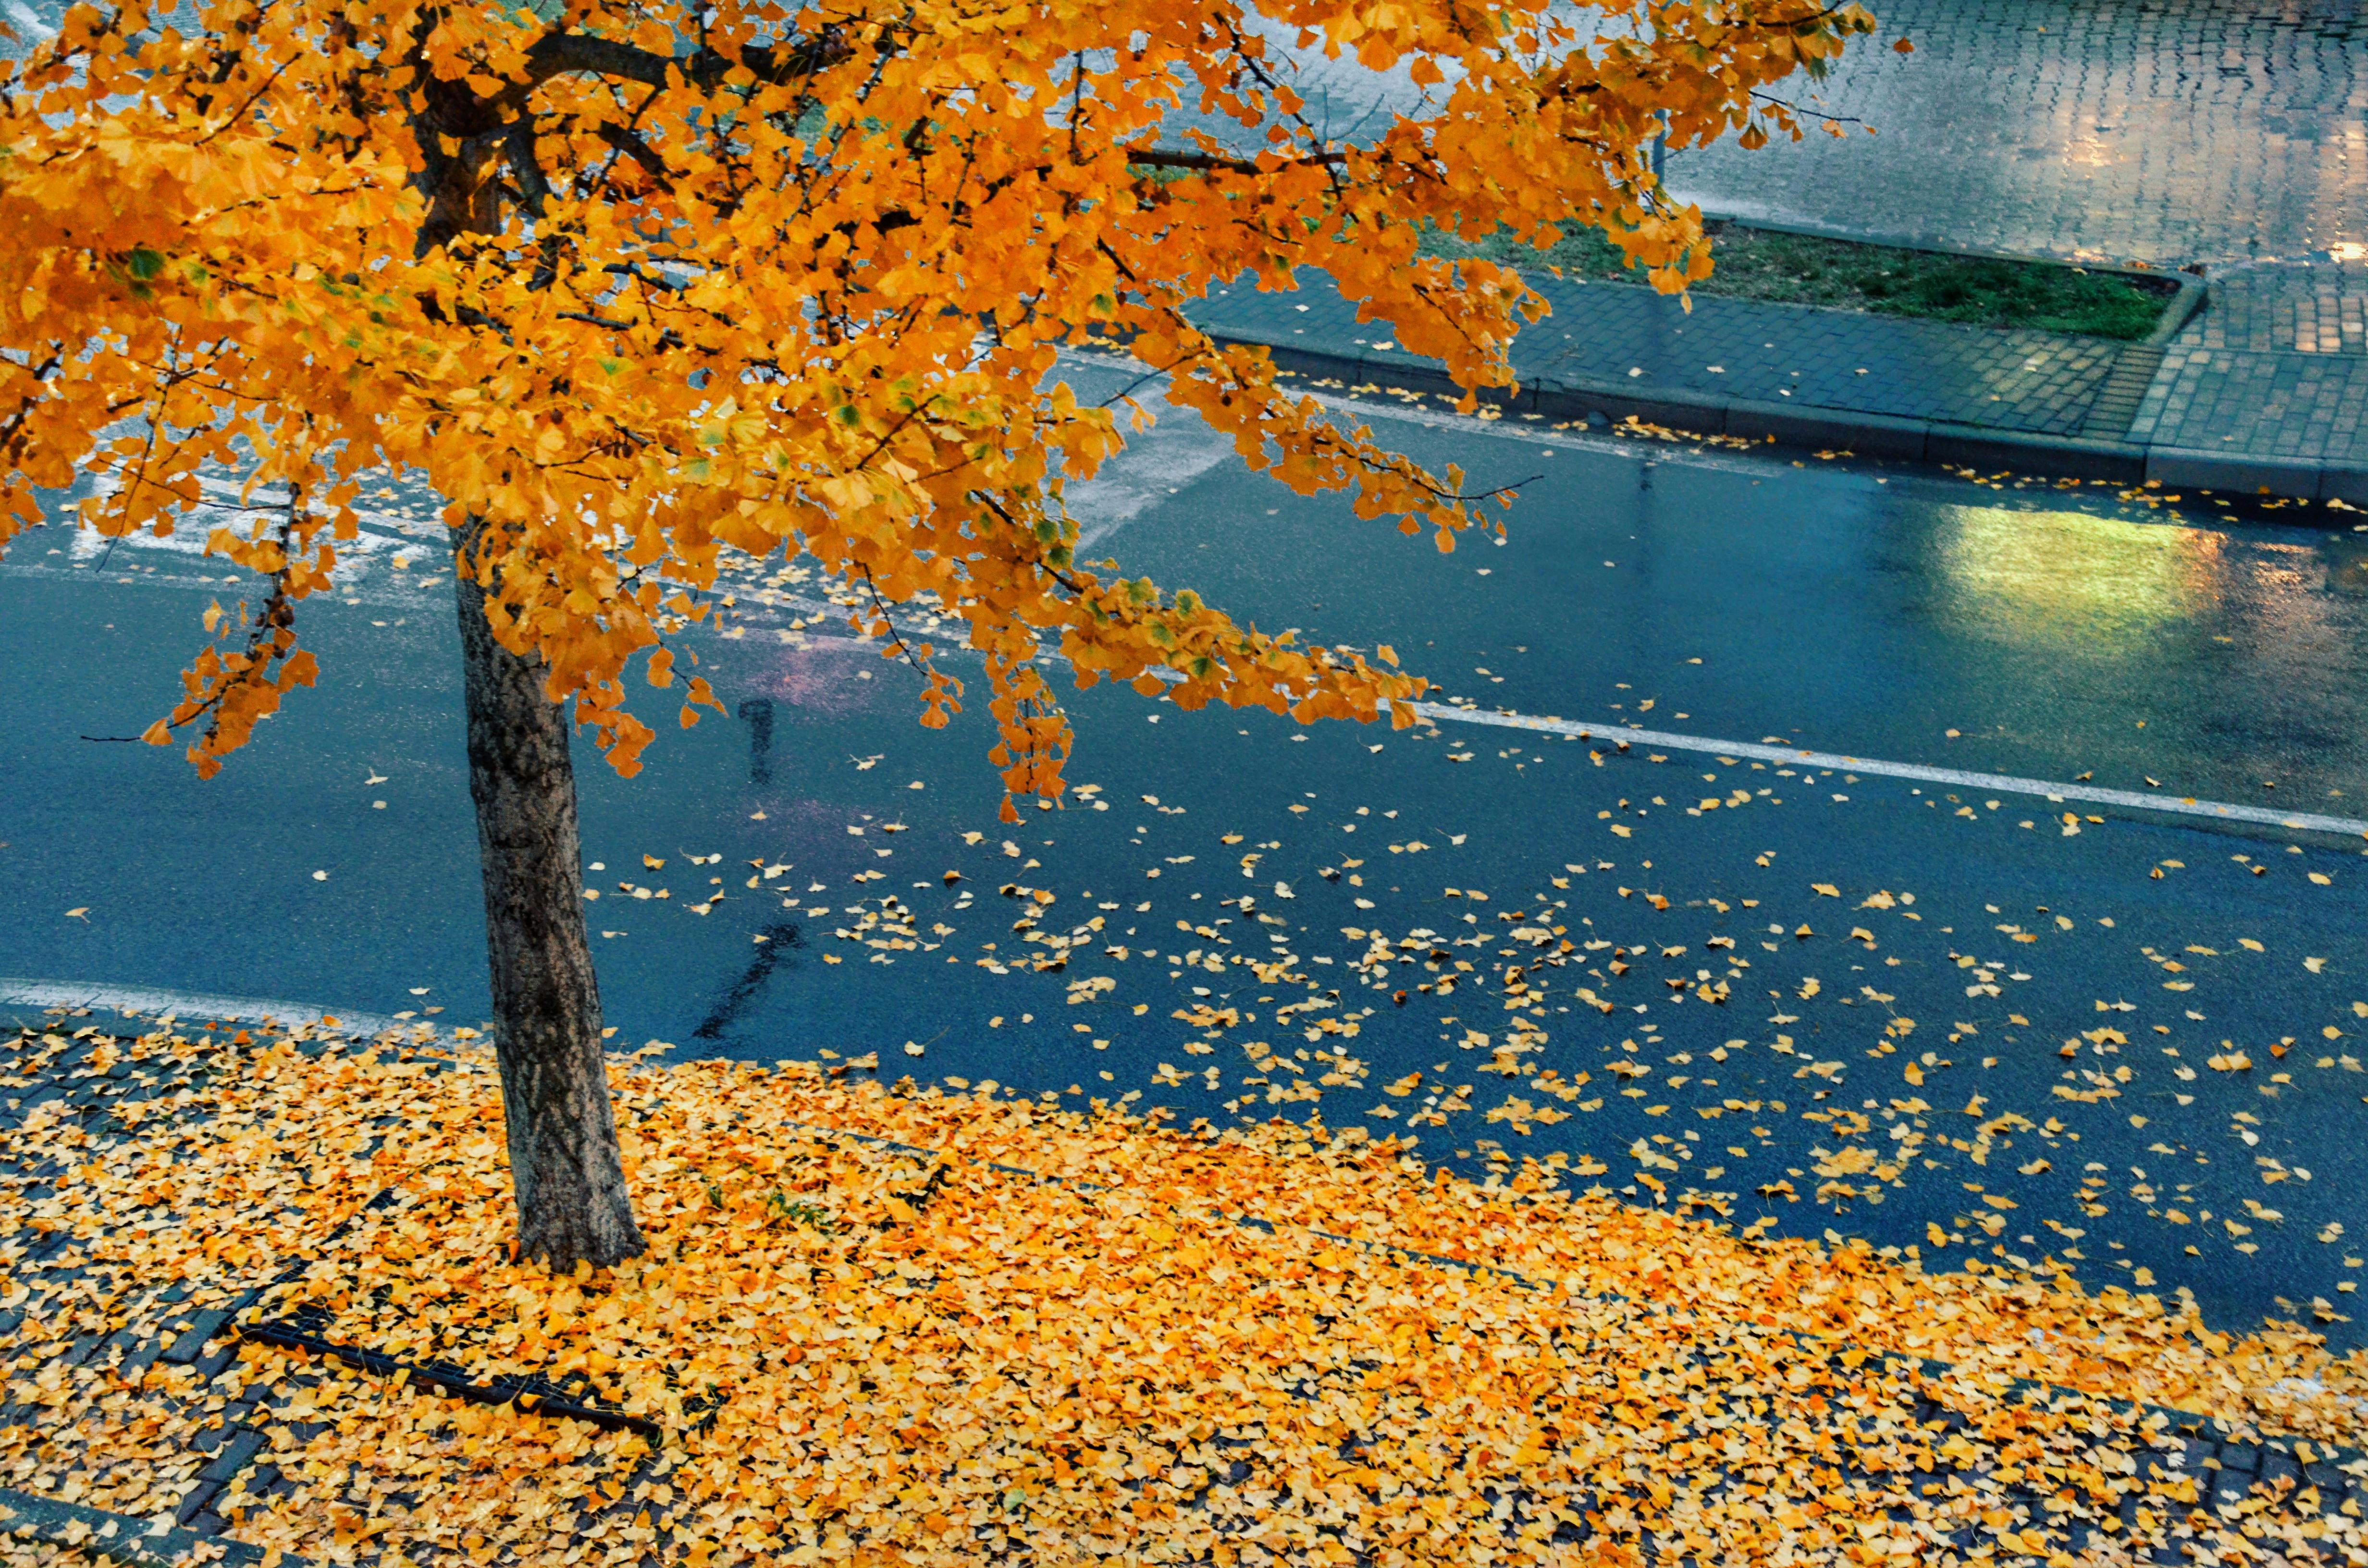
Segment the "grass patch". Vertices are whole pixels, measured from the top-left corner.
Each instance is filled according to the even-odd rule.
[[[2044,262],[1981,258],[1772,232],[1714,220],[1704,226],[1712,240],[1713,275],[1691,288],[1703,295],[1850,309],[1907,318],[2047,331],[2126,340],[2141,339],[2150,332],[2179,287],[2174,278],[2141,279]],[[1501,234],[1474,244],[1433,233],[1422,246],[1428,254],[1447,256],[1473,255],[1517,266],[1561,266],[1566,276],[1591,280],[1644,283],[1612,244],[1590,227],[1567,234],[1549,251],[1539,252]]]

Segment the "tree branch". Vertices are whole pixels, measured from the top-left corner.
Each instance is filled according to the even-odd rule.
[[[707,48],[687,57],[658,53],[615,40],[580,33],[547,33],[526,51],[530,79],[537,84],[561,74],[579,73],[666,87],[670,71],[693,86],[711,90],[731,72],[744,65],[762,82],[780,82],[846,60],[854,52],[838,28],[826,27],[814,36],[780,48],[746,48],[736,60]]]
[[[673,188],[673,172],[657,152],[635,131],[624,126],[604,121],[595,129],[601,140],[629,158],[655,181],[660,189],[670,192]]]
[[[519,187],[520,208],[529,219],[540,221],[545,214],[552,187],[536,157],[534,126],[529,119],[522,118],[508,126],[505,139],[505,152]]]
[[[1130,150],[1126,154],[1129,165],[1160,168],[1171,168],[1204,172],[1231,172],[1254,175],[1274,172],[1295,165],[1336,166],[1346,162],[1346,153],[1329,152],[1280,160],[1271,171],[1252,159],[1221,157],[1204,153],[1153,150],[1147,151]]]

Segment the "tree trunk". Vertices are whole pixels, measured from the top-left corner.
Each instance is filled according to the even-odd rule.
[[[580,1262],[602,1268],[644,1251],[627,1193],[604,1062],[601,1013],[583,910],[578,821],[566,711],[544,695],[545,665],[500,647],[486,619],[484,594],[465,570],[456,573],[471,786],[480,843],[495,1029],[521,1253],[570,1271]],[[482,536],[482,526],[472,526],[461,542],[465,560]]]

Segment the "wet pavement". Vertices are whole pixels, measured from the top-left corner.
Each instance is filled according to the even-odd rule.
[[[2222,0],[1880,0],[1877,35],[1859,41],[1824,83],[1788,82],[1777,95],[1821,113],[1873,126],[1747,153],[1733,142],[1670,153],[1666,174],[1677,195],[1728,215],[1872,236],[2066,256],[2146,261],[2167,266],[2296,256],[2368,238],[2368,8],[2355,0],[2303,0],[2275,7]],[[1404,81],[1301,53],[1299,83],[1318,125],[1356,137],[1415,94]],[[1889,45],[1905,36],[1916,51],[1901,57]]]
[[[2235,1],[1894,0],[1870,7],[1883,22],[1875,49],[1859,50],[1804,101],[1878,128],[1838,142],[1822,135],[1751,155],[1730,144],[1671,159],[1668,176],[1680,194],[1731,213],[1836,229],[2036,254],[2144,260],[2169,266],[2303,254],[2361,239],[2368,187],[2368,8],[2350,0],[2264,6]],[[1900,57],[1887,45],[1906,36],[1917,52]]]
[[[1723,213],[1868,236],[2172,266],[2297,256],[2368,241],[2368,11],[2362,0],[2297,0],[2271,7],[2237,0],[1881,0],[1875,38],[1860,40],[1826,81],[1789,83],[1781,94],[1812,110],[1875,127],[1747,153],[1732,142],[1671,154],[1667,174],[1677,195]],[[1310,120],[1335,137],[1362,137],[1415,95],[1403,72],[1384,75],[1289,48],[1288,30],[1270,31],[1275,51],[1294,57]],[[0,9],[28,37],[54,27],[60,0],[6,0]],[[1234,140],[1240,129],[1179,113],[1170,130],[1195,124]],[[1903,36],[1916,46],[1906,57],[1889,48]],[[20,50],[0,39],[0,57]]]
[[[1864,774],[1471,725],[1303,730],[1261,712],[1187,711],[1106,687],[1077,695],[1076,799],[1000,825],[981,702],[944,733],[917,728],[911,673],[832,633],[814,585],[774,562],[734,579],[745,633],[697,644],[731,716],[665,734],[634,780],[583,758],[590,925],[619,1044],[664,1040],[683,1054],[854,1061],[881,1074],[1167,1108],[1186,1120],[1319,1116],[1474,1171],[1533,1155],[1626,1196],[1804,1233],[1858,1233],[1940,1260],[2055,1257],[2097,1287],[2192,1290],[2221,1324],[2295,1317],[2352,1344],[2368,994],[2360,840],[2210,825]],[[1782,459],[1370,407],[1405,450],[1527,487],[1506,541],[1446,555],[1248,475],[1190,418],[1169,418],[1083,496],[1095,549],[1273,627],[1398,651],[1459,701],[1571,720],[2358,817],[2368,786],[2368,537],[2313,508],[2252,512]],[[0,933],[0,975],[256,997],[477,1024],[486,1004],[449,585],[416,506],[395,495],[365,531],[349,594],[302,613],[324,675],[211,783],[131,736],[162,709],[207,598],[240,591],[191,551],[29,535],[0,567],[0,864],[17,915]],[[1077,366],[1080,392],[1108,395],[1110,371]]]

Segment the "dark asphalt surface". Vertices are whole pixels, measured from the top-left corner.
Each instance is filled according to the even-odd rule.
[[[1190,712],[1106,687],[1077,695],[1079,802],[999,826],[982,703],[944,733],[916,727],[911,674],[761,601],[811,592],[762,567],[735,585],[746,633],[695,642],[734,717],[665,733],[634,780],[583,757],[591,925],[618,1043],[668,1040],[680,1054],[876,1060],[880,1074],[1171,1107],[1184,1119],[1320,1115],[1483,1173],[1493,1156],[1561,1158],[1581,1182],[1799,1233],[1860,1233],[1952,1265],[1970,1256],[2068,1261],[2091,1286],[2191,1290],[2219,1325],[2299,1318],[2353,1346],[2368,1024],[2360,843],[2081,811],[2042,800],[1449,725],[1302,730],[1261,713]],[[2368,585],[2348,517],[2125,505],[2102,489],[2066,494],[1442,418],[1393,425],[1409,450],[1491,483],[1533,475],[1506,543],[1436,552],[1244,473],[1189,419],[1169,420],[1074,504],[1099,520],[1089,551],[1326,641],[1394,642],[1410,663],[1486,707],[1994,772],[2366,816]],[[432,546],[402,544],[400,496],[365,539],[348,598],[303,611],[324,677],[207,784],[171,751],[75,738],[136,734],[165,706],[208,597],[239,591],[191,551],[29,535],[0,567],[1,975],[252,997],[477,1023],[486,1004],[450,587]]]

